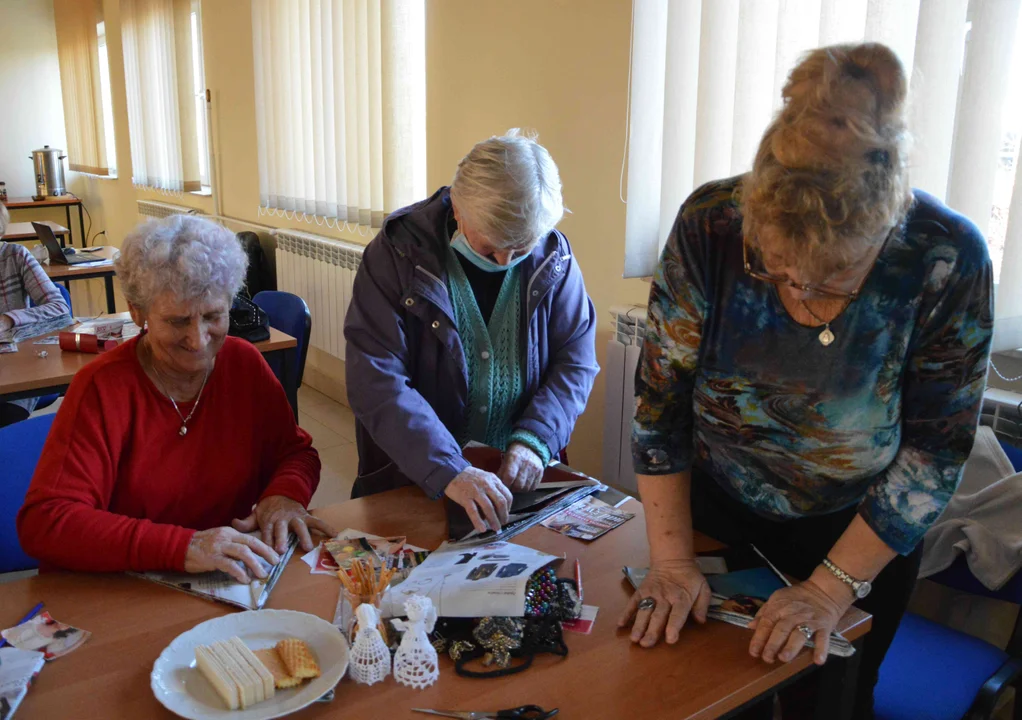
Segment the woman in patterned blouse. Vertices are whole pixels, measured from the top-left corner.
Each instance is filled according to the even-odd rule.
[[[637,372],[633,456],[648,523],[651,569],[619,623],[632,626],[631,640],[649,648],[662,636],[673,644],[689,614],[704,621],[711,592],[693,557],[693,528],[732,545],[751,542],[784,571],[802,581],[774,593],[755,618],[749,652],[767,662],[791,660],[812,638],[816,663],[826,661],[829,635],[852,602],[875,617],[863,649],[855,717],[872,717],[873,685],[915,583],[924,532],[940,515],[958,483],[973,440],[982,397],[992,329],[992,270],[984,239],[974,224],[908,183],[905,74],[895,54],[880,44],[833,46],[813,51],[793,70],[783,91],[784,105],[761,142],[751,174],[704,185],[682,205],[652,283],[643,353]]]

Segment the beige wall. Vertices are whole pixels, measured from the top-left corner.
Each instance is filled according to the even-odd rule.
[[[515,126],[535,128],[561,168],[566,204],[572,211],[560,225],[571,241],[599,314],[600,334],[596,343],[602,360],[609,333],[608,307],[619,302],[645,303],[647,287],[643,282],[621,280],[625,208],[618,195],[627,87],[630,3],[620,0],[431,0],[427,1],[427,154],[429,191],[449,182],[457,162],[476,141]],[[214,140],[222,214],[276,227],[296,227],[294,222],[259,215],[250,0],[207,0],[202,6],[206,81],[214,97]],[[130,153],[118,0],[104,0],[115,124],[119,177],[100,179],[71,174],[68,185],[88,202],[96,228],[106,229],[108,241],[116,245],[137,221],[135,199],[152,198],[212,211],[211,199],[192,195],[172,196],[136,190],[131,184]],[[590,473],[600,473],[604,384],[601,377],[576,432],[571,451],[572,462]],[[18,0],[13,15],[4,4],[5,28],[30,15],[53,11],[45,0]],[[321,357],[311,358],[308,378],[314,386],[327,383],[343,369]],[[311,225],[307,230],[362,243],[367,239]],[[101,285],[97,282],[88,302],[101,309]],[[7,67],[11,53],[0,43],[0,63]],[[52,76],[46,92],[60,94]]]

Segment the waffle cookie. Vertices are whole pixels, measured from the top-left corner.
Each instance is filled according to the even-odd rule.
[[[291,677],[303,679],[320,677],[320,668],[311,650],[305,642],[297,638],[288,638],[277,643],[276,649],[288,673]]]
[[[254,654],[271,674],[277,689],[285,689],[297,686],[303,682],[301,678],[291,676],[283,662],[275,647],[271,647],[254,651]]]

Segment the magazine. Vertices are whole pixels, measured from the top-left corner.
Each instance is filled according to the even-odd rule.
[[[700,554],[697,561],[710,586],[712,594],[708,617],[741,627],[747,627],[759,610],[774,592],[789,585],[787,579],[776,570],[755,547],[750,545],[745,547],[729,548],[711,553]],[[855,653],[855,647],[835,630],[830,639],[829,654],[841,657],[849,657]],[[624,567],[623,572],[632,586],[637,589],[646,576],[647,568]],[[816,647],[812,641],[807,641],[806,647]]]
[[[0,651],[0,720],[8,720],[13,717],[35,678],[45,664],[43,652],[19,649],[15,647],[2,647]]]
[[[410,573],[405,581],[388,589],[384,596],[381,609],[384,617],[399,617],[404,615],[403,604],[409,596],[417,594],[429,597],[440,617],[525,616],[526,586],[532,573],[562,558],[504,541],[468,547],[446,542]]]
[[[229,604],[242,609],[257,610],[263,608],[298,544],[298,537],[291,533],[288,546],[284,553],[280,554],[280,562],[274,565],[256,556],[267,573],[266,579],[254,580],[249,584],[240,583],[232,577],[221,571],[194,573],[155,571],[129,574],[204,598]]]
[[[569,537],[590,541],[599,537],[634,517],[634,513],[617,510],[607,503],[592,496],[588,496],[545,520],[541,524],[546,527]]]

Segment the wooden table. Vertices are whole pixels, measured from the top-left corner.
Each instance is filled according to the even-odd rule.
[[[18,343],[18,353],[0,354],[0,402],[64,392],[77,372],[100,356],[92,353],[65,352],[55,345],[37,345],[33,343],[41,338],[34,338]],[[270,339],[253,345],[264,354],[280,353],[286,379],[289,372],[296,372],[297,368],[291,369],[287,351],[297,346],[296,338],[270,327]],[[297,398],[289,394],[289,400],[297,416]],[[131,319],[127,312],[111,316],[117,319]],[[41,358],[36,354],[42,350],[47,351],[47,357]]]
[[[5,241],[17,241],[34,240],[38,239],[38,235],[33,227],[31,222],[19,222],[15,223],[10,223],[1,239]],[[65,245],[65,238],[71,234],[69,229],[51,221],[42,221],[40,224],[48,226],[59,240],[62,247]]]
[[[591,635],[565,633],[568,657],[538,656],[530,669],[519,675],[485,680],[460,678],[448,658],[442,657],[439,683],[422,691],[407,688],[390,679],[368,688],[343,679],[331,704],[315,704],[294,716],[302,718],[422,720],[411,708],[500,709],[531,703],[560,710],[559,719],[715,718],[724,716],[811,669],[810,651],[804,651],[790,663],[768,665],[748,655],[749,631],[718,622],[686,627],[678,645],[643,649],[630,643],[626,632],[616,629],[616,619],[630,595],[620,567],[648,562],[642,506],[630,500],[625,507],[637,517],[588,545],[538,526],[517,537],[515,542],[567,557],[561,575],[569,571],[576,557],[582,560],[585,601],[601,608]],[[125,718],[171,718],[152,696],[149,676],[154,660],[177,635],[208,619],[234,610],[127,576],[47,574],[3,585],[0,594],[0,626],[10,626],[41,600],[56,618],[94,633],[87,646],[46,666],[19,711],[26,717]],[[442,503],[429,501],[418,488],[406,488],[315,510],[337,529],[351,528],[384,535],[406,535],[411,543],[435,548],[447,533]],[[341,584],[333,577],[312,574],[296,555],[283,575],[267,607],[300,610],[331,620]],[[869,616],[852,609],[840,626],[850,640],[860,639],[870,627]],[[847,662],[832,657],[823,670],[839,680]],[[713,549],[717,543],[698,537],[699,550]],[[839,717],[830,707],[825,717]]]
[[[54,281],[63,282],[69,291],[71,280],[104,279],[107,313],[112,314],[116,313],[116,306],[114,293],[113,280],[116,273],[113,263],[95,264],[81,263],[69,265],[51,263],[43,266],[45,272]],[[111,246],[105,246],[93,252],[78,251],[73,257],[90,257],[99,260],[113,260],[118,250]]]
[[[52,207],[64,207],[66,216],[66,226],[71,227],[71,207],[77,206],[79,218],[81,246],[86,247],[87,240],[86,236],[82,201],[74,195],[68,195],[53,197],[48,197],[42,200],[34,200],[30,197],[13,197],[4,202],[8,210],[21,209],[34,209]],[[70,242],[73,246],[73,237]]]

